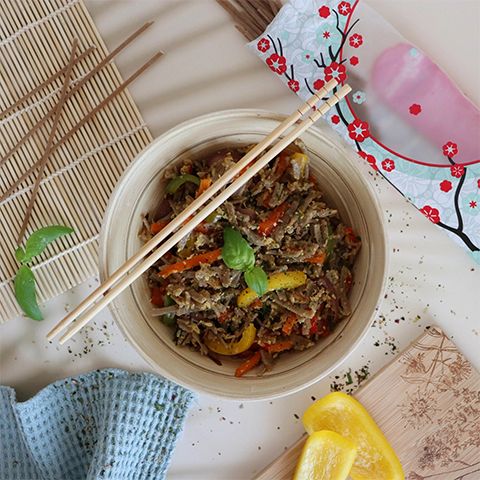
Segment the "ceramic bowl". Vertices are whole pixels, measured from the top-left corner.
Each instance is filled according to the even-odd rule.
[[[173,330],[149,314],[152,308],[149,289],[145,278],[138,279],[109,305],[112,315],[128,341],[159,374],[181,385],[199,393],[221,398],[242,401],[272,399],[300,390],[326,376],[349,356],[365,336],[373,321],[385,290],[388,269],[387,240],[384,217],[376,195],[354,155],[313,126],[300,137],[309,151],[312,172],[325,196],[327,202],[338,209],[342,218],[362,239],[362,246],[354,265],[354,283],[349,294],[352,310],[351,316],[339,323],[335,332],[305,351],[280,356],[275,362],[273,370],[260,377],[253,370],[238,379],[234,375],[239,360],[226,357],[218,367],[211,359],[184,347],[177,347],[173,342]],[[259,141],[276,127],[286,117],[276,113],[254,110],[230,110],[202,116],[177,126],[155,140],[127,168],[113,192],[103,221],[99,257],[102,282],[143,246],[138,236],[142,228],[142,214],[155,212],[164,194],[165,182],[161,182],[164,168],[187,157],[200,158],[217,149],[228,146],[242,146]]]

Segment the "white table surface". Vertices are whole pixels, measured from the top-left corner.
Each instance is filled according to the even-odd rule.
[[[372,375],[419,336],[427,326],[436,324],[446,332],[476,369],[480,371],[480,267],[435,226],[429,222],[381,177],[371,178],[388,219],[391,260],[387,293],[374,324],[361,346],[331,375],[305,390],[277,400],[251,403],[222,401],[201,395],[189,414],[182,440],[178,443],[167,479],[248,479],[255,475],[304,432],[300,417],[313,400],[329,393],[331,382],[344,383],[346,371],[354,372],[366,366]],[[132,0],[114,1],[84,0],[108,47],[112,49],[131,32],[148,20],[155,20],[155,25],[118,56],[117,64],[124,77],[128,76],[158,49],[165,51],[164,57],[132,85],[130,91],[155,137],[183,121],[209,112],[233,108],[260,108],[289,114],[301,103],[258,58],[244,47],[245,40],[236,30],[229,16],[214,0]],[[51,382],[98,368],[115,367],[135,371],[153,371],[129,345],[118,330],[107,309],[97,316],[94,322],[64,346],[46,340],[45,334],[98,285],[98,278],[93,278],[43,305],[44,322],[18,317],[0,326],[0,383],[16,388],[19,402],[26,400]],[[415,1],[365,0],[411,41],[436,60],[475,103],[480,105],[480,1],[429,0]]]

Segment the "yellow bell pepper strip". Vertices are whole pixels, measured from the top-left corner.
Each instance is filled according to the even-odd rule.
[[[199,187],[196,193],[196,199],[210,187],[212,183],[212,179],[210,178],[204,178],[202,179],[201,179]]]
[[[202,254],[197,255],[188,259],[180,261],[161,270],[159,273],[160,277],[166,278],[170,275],[174,273],[179,273],[183,271],[200,265],[204,263],[211,263],[221,258],[221,248],[216,250]]]
[[[307,433],[311,434],[316,431],[327,430],[335,432],[353,442],[358,448],[357,456],[349,473],[350,477],[354,480],[371,480],[378,477],[384,480],[404,480],[403,468],[393,450],[373,420],[363,406],[349,395],[341,392],[334,392],[316,402],[307,409],[302,420]]]
[[[338,434],[331,431],[323,430],[312,434],[308,437],[303,449],[292,480],[346,480],[356,457],[357,451],[357,446],[349,440]]]
[[[248,360],[240,365],[236,370],[235,375],[235,377],[239,377],[241,376],[255,366],[261,359],[261,351],[259,350]]]
[[[172,195],[186,182],[191,182],[198,186],[200,185],[200,178],[196,176],[189,174],[184,174],[174,178],[168,183],[167,188],[167,192]]]
[[[308,156],[301,153],[297,152],[291,157],[292,172],[295,179],[298,180],[303,176],[306,166],[308,162]]]
[[[290,349],[292,346],[292,342],[288,340],[284,341],[278,342],[277,343],[269,345],[267,347],[268,352],[272,354],[273,353],[277,353],[286,350]]]
[[[211,338],[207,337],[204,341],[205,345],[213,352],[221,355],[226,355],[230,356],[239,354],[249,349],[255,341],[256,337],[256,330],[255,325],[251,324],[246,327],[244,331],[241,339],[237,342],[230,343],[226,346],[222,343],[216,338]]]
[[[307,277],[305,273],[300,271],[288,271],[286,272],[282,272],[271,275],[267,280],[267,288],[266,293],[272,291],[283,289],[293,289],[306,283]],[[247,307],[260,296],[248,286],[240,294],[237,299],[237,306],[243,308]]]
[[[277,227],[278,223],[285,215],[288,209],[289,205],[287,202],[285,202],[275,208],[272,212],[267,219],[260,223],[258,230],[261,235],[267,236]]]

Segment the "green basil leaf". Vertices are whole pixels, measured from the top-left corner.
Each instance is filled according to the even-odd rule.
[[[231,227],[226,227],[223,232],[224,238],[224,245],[222,249],[222,258],[225,264],[230,268],[237,270],[247,271],[252,269],[255,264],[255,258],[253,249],[243,237],[240,233]]]
[[[15,256],[18,262],[22,263],[25,261],[26,257],[25,251],[21,248],[23,247],[18,247],[18,248],[15,252]]]
[[[248,286],[259,295],[261,296],[265,294],[267,290],[268,284],[268,279],[266,274],[263,269],[259,267],[255,267],[250,270],[244,273],[244,278]]]
[[[49,244],[59,237],[73,232],[74,230],[68,227],[58,225],[41,228],[33,233],[27,240],[25,248],[25,257],[23,262],[30,261],[33,257],[42,253]]]
[[[34,320],[41,321],[43,318],[38,305],[36,297],[36,290],[34,274],[30,268],[25,265],[21,265],[15,278],[14,284],[15,296],[20,306],[27,316]]]

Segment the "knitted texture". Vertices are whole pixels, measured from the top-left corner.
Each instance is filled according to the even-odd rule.
[[[17,403],[14,390],[9,387],[0,387],[0,480],[74,480],[113,479],[117,480],[164,479],[170,463],[175,446],[183,430],[187,415],[195,397],[193,393],[165,379],[147,373],[134,373],[112,369],[91,372],[52,384],[24,403]]]

